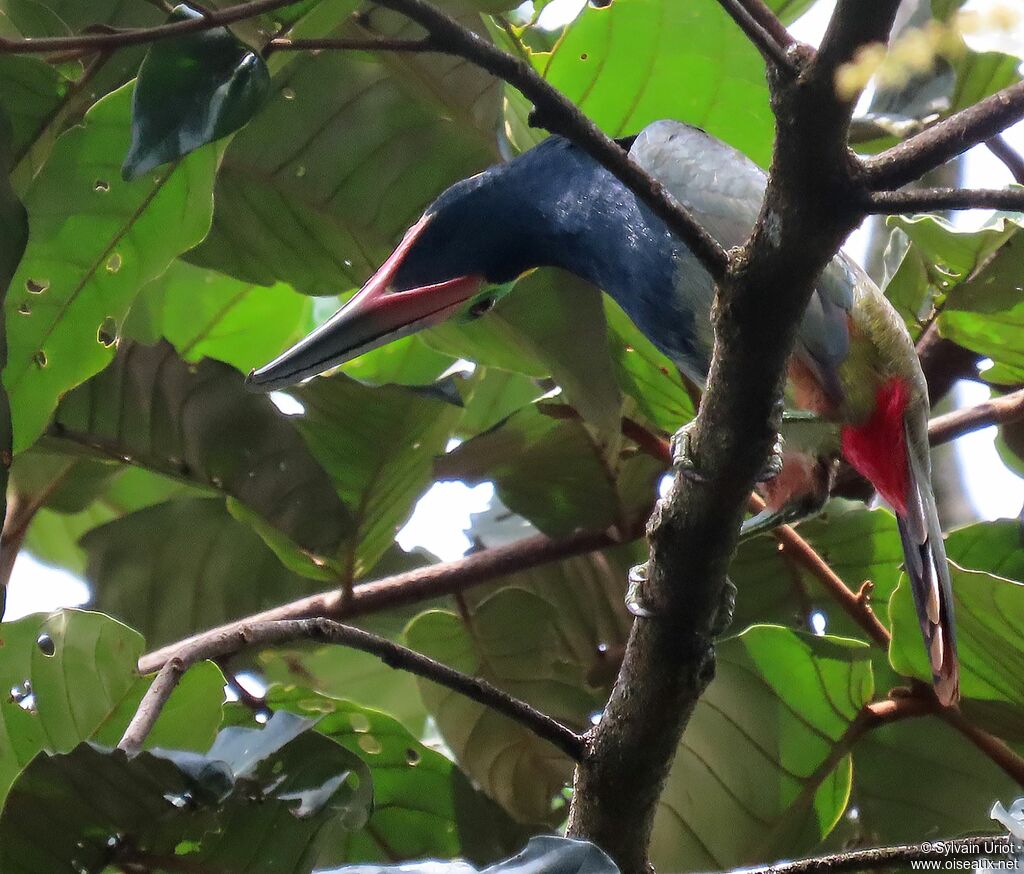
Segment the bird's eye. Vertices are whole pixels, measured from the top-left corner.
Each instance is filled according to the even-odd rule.
[[[496,302],[495,296],[487,296],[475,301],[468,310],[468,315],[473,318],[478,318],[482,316],[492,309]]]

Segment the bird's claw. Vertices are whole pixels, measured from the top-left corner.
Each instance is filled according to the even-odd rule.
[[[782,471],[784,464],[784,440],[780,433],[778,434],[772,448],[769,456],[763,469],[757,478],[757,483],[765,483],[770,481],[779,475]]]
[[[628,586],[625,601],[628,611],[634,616],[647,619],[657,617],[657,611],[648,606],[644,600],[641,588],[648,579],[648,564],[644,562],[631,568],[628,573]]]
[[[706,479],[698,470],[692,452],[692,435],[695,422],[691,421],[674,433],[670,442],[670,451],[673,468],[687,478],[697,482],[702,482]]]

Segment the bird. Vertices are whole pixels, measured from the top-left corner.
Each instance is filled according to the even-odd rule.
[[[579,146],[561,136],[551,136],[510,160],[451,185],[425,210],[384,263],[333,317],[271,362],[249,374],[246,382],[255,390],[277,390],[323,372],[393,340],[455,317],[469,319],[482,316],[530,269],[553,266],[574,273],[611,296],[645,335],[697,386],[705,385],[714,341],[711,313],[716,284],[693,252],[621,181]],[[823,270],[800,323],[795,348],[789,360],[781,441],[759,486],[768,508],[743,526],[749,534],[804,516],[825,505],[836,461],[841,458],[866,478],[896,515],[909,581],[939,703],[952,707],[960,698],[952,585],[930,477],[927,385],[910,335],[902,319],[863,269],[841,251]],[[727,249],[744,244],[756,223],[768,180],[763,170],[741,152],[693,125],[662,119],[617,142],[629,156],[655,178]],[[693,467],[685,428],[673,441],[675,462],[685,470]]]

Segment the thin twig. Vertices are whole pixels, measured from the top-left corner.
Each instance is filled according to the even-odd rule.
[[[980,751],[1020,785],[1024,788],[1024,759],[1002,740],[968,721],[959,710],[944,708],[939,714],[946,722],[973,743]]]
[[[157,671],[170,659],[179,655],[190,647],[224,635],[237,634],[252,623],[278,620],[323,617],[338,619],[350,618],[453,594],[515,572],[612,546],[641,536],[639,530],[620,537],[608,531],[581,531],[560,539],[537,535],[502,546],[484,550],[453,561],[431,565],[356,586],[350,599],[346,599],[343,589],[337,588],[306,597],[199,634],[144,655],[139,660],[138,669],[143,675]]]
[[[994,425],[1005,424],[1024,419],[1024,388],[1001,397],[990,399],[981,403],[936,417],[929,422],[929,441],[933,445],[949,442],[965,434]]]
[[[978,144],[988,141],[1024,116],[1024,82],[1018,82],[941,121],[924,131],[874,157],[864,161],[862,167],[862,181],[872,190],[885,190],[898,188],[913,181]]]
[[[238,4],[220,9],[198,18],[171,22],[147,28],[135,28],[61,37],[14,39],[0,38],[0,54],[28,54],[118,48],[154,42],[200,32],[245,20],[299,2],[299,0],[252,0],[252,2]]]
[[[515,87],[534,104],[533,122],[571,140],[612,173],[653,210],[692,251],[715,281],[723,279],[730,260],[724,248],[662,184],[651,176],[574,104],[540,75],[529,63],[504,51],[424,0],[375,0],[378,4],[404,15],[426,29],[441,51],[464,58]]]
[[[779,18],[763,0],[739,0],[748,13],[772,38],[782,48],[787,49],[793,45],[796,41]]]
[[[986,148],[1002,162],[1018,184],[1024,185],[1024,157],[1011,146],[1004,136],[997,135],[985,141]]]
[[[918,860],[939,860],[939,866],[954,860],[980,858],[987,852],[995,852],[998,859],[1005,859],[1007,849],[1013,846],[1008,836],[993,835],[968,837],[942,842],[931,841],[919,844],[850,851],[760,867],[743,868],[743,874],[839,874],[839,872],[903,867]]]
[[[784,44],[780,43],[754,16],[748,7],[750,0],[718,0],[719,3],[768,62],[774,64],[778,69],[794,76],[797,72],[796,66],[788,55]]]
[[[324,618],[277,620],[247,623],[234,630],[202,637],[182,648],[177,656],[166,663],[144,697],[119,746],[131,755],[141,746],[174,688],[186,670],[194,664],[207,659],[218,660],[252,648],[267,648],[302,640],[344,646],[374,655],[391,668],[403,670],[444,686],[516,721],[575,760],[581,758],[583,747],[582,738],[566,726],[484,680],[461,673],[444,664],[377,635]]]
[[[872,192],[867,195],[863,204],[864,210],[870,214],[900,214],[946,210],[987,209],[999,209],[1007,211],[1024,212],[1024,188],[991,189],[923,188],[906,191],[890,191]]]
[[[308,51],[331,50],[362,51],[385,51],[411,53],[438,52],[437,44],[430,38],[414,39],[382,38],[312,38],[298,39],[280,38],[272,39],[263,50],[263,56],[268,57],[273,53],[279,51]]]

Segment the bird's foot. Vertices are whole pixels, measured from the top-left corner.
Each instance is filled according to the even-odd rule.
[[[762,484],[771,481],[781,473],[784,463],[784,446],[785,442],[781,434],[777,434],[769,456],[762,470],[755,481]]]
[[[631,568],[628,573],[628,586],[625,601],[628,611],[634,616],[647,619],[656,617],[659,613],[645,601],[641,587],[648,581],[648,563],[644,562]]]
[[[697,482],[702,482],[706,479],[698,470],[692,452],[692,437],[696,422],[694,420],[683,426],[673,434],[670,443],[670,452],[673,468],[687,478]]]

